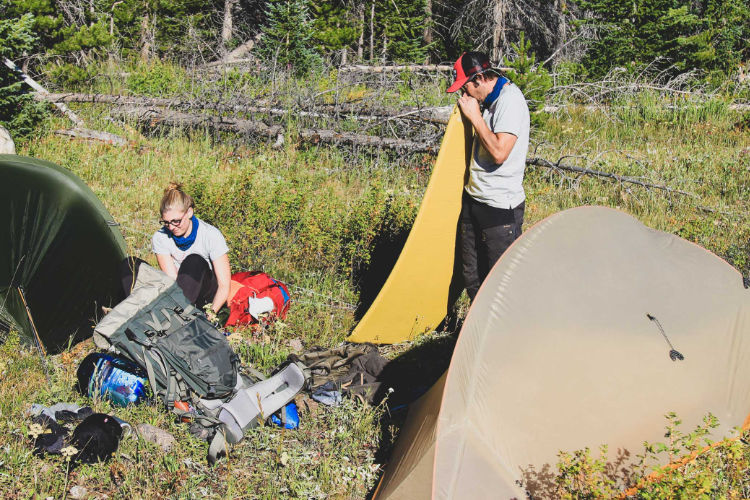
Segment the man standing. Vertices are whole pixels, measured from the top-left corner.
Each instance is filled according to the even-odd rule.
[[[464,189],[460,222],[461,236],[460,240],[464,279],[467,292],[472,301],[490,270],[502,254],[521,233],[525,204],[525,194],[522,184],[529,141],[530,117],[525,98],[520,90],[491,65],[488,56],[479,52],[468,52],[461,55],[454,65],[454,82],[446,91],[450,93],[461,91],[462,95],[458,100],[459,109],[475,129],[468,181]]]

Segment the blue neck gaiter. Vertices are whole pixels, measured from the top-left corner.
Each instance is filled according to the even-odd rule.
[[[485,99],[482,104],[482,110],[489,109],[490,107],[498,97],[501,91],[505,84],[509,82],[508,78],[503,77],[499,77],[497,82],[492,91]]]
[[[192,231],[187,235],[180,237],[174,235],[171,231],[167,230],[166,231],[169,237],[172,238],[176,245],[180,250],[185,251],[189,249],[195,241],[196,239],[199,223],[198,218],[194,215],[191,219],[192,225]]]

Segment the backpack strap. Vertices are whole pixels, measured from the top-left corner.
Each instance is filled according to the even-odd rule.
[[[215,465],[218,460],[219,459],[227,454],[228,450],[228,444],[226,440],[225,430],[222,424],[217,430],[212,440],[208,450],[208,461],[211,466]]]
[[[157,388],[154,370],[153,365],[149,356],[146,351],[146,347],[142,345],[141,348],[145,366],[147,373],[149,381],[154,397],[156,396],[156,392]]]
[[[159,332],[161,331],[165,331],[171,326],[171,322],[168,321],[165,327],[160,320],[156,317],[156,313],[152,310],[153,311],[149,311],[151,317],[151,321],[145,320],[144,323],[155,331]]]
[[[171,328],[173,319],[177,320],[181,325],[185,325],[188,321],[178,312],[178,308],[171,309],[163,308],[162,307],[161,311],[169,323],[169,327]]]
[[[164,402],[168,409],[171,410],[174,408],[174,404],[177,399],[178,394],[177,390],[178,386],[178,382],[177,378],[176,373],[173,369],[169,369],[169,373],[167,387],[164,397]]]
[[[262,373],[256,369],[251,366],[241,365],[240,368],[241,371],[246,372],[252,377],[260,381],[266,380],[267,377]]]

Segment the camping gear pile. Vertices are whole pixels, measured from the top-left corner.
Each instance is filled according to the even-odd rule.
[[[143,401],[145,384],[151,388],[152,395],[181,420],[191,422],[192,434],[210,440],[208,459],[211,464],[228,451],[226,446],[239,442],[247,430],[268,419],[275,424],[289,429],[299,426],[299,418],[293,398],[306,387],[315,396],[321,391],[334,391],[338,396],[335,402],[340,402],[342,394],[354,396],[363,401],[372,401],[379,387],[378,376],[387,363],[373,344],[347,345],[328,350],[316,349],[298,356],[293,355],[269,378],[241,366],[239,358],[230,346],[223,331],[206,319],[204,313],[190,304],[174,280],[161,271],[142,263],[131,294],[107,314],[94,328],[94,343],[108,353],[94,353],[85,358],[78,370],[79,389],[84,393],[105,397],[122,406]],[[289,304],[288,293],[284,287],[284,297],[279,293],[284,315]]]
[[[223,331],[206,319],[204,313],[190,304],[175,281],[163,272],[145,264],[141,264],[132,293],[108,313],[94,328],[94,341],[97,346],[113,354],[127,358],[145,373],[154,396],[181,419],[191,421],[193,434],[211,439],[208,459],[212,464],[227,451],[227,446],[239,442],[247,430],[256,426],[287,405],[304,387],[305,375],[294,362],[282,367],[272,377],[265,379],[258,373],[242,369],[238,355],[232,350]]]

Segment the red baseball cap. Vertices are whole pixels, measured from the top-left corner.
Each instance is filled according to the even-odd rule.
[[[483,73],[488,70],[493,69],[487,55],[480,52],[464,52],[454,64],[453,74],[454,80],[453,84],[445,92],[452,93],[457,91],[477,75]]]

